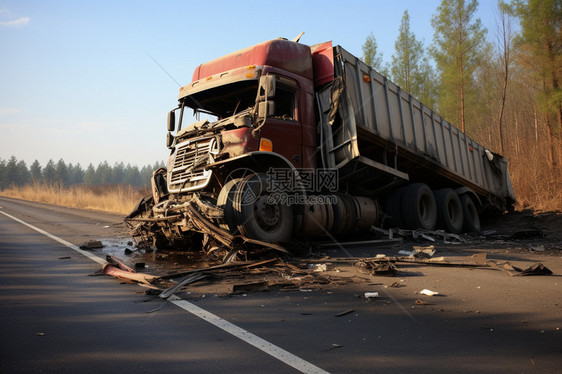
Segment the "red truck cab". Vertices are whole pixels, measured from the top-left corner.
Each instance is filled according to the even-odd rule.
[[[194,71],[192,82],[180,89],[179,100],[195,110],[214,114],[220,119],[234,115],[249,107],[257,106],[256,99],[260,78],[267,76],[275,76],[274,96],[263,100],[273,103],[273,109],[261,120],[266,122],[255,124],[254,128],[244,126],[232,129],[225,128],[222,132],[223,147],[222,152],[230,158],[258,151],[266,151],[273,152],[285,158],[296,168],[316,168],[316,135],[313,72],[313,65],[310,47],[305,45],[283,39],[275,39],[252,46],[200,65]],[[260,127],[259,132],[254,131],[256,126]]]

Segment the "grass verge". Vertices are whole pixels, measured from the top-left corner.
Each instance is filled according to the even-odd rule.
[[[141,198],[150,192],[146,189],[140,189],[127,185],[95,186],[82,186],[80,185],[67,187],[59,184],[52,185],[37,184],[18,187],[11,187],[0,192],[0,196],[3,196],[70,207],[93,210],[126,215],[130,213]]]

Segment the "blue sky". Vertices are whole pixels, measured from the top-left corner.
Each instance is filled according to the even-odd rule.
[[[189,83],[194,69],[198,64],[225,54],[272,38],[285,37],[290,39],[304,31],[301,42],[310,45],[330,40],[361,57],[361,46],[370,32],[374,33],[385,62],[390,62],[403,12],[407,9],[410,14],[412,31],[429,46],[433,35],[430,20],[440,2],[436,0],[306,1],[261,2],[215,1],[101,1],[92,2],[70,1],[0,1],[0,158],[5,160],[13,155],[29,165],[37,158],[43,166],[51,159],[86,166],[107,160],[111,165],[120,161],[140,166],[166,160],[169,154],[165,144],[167,112],[177,105],[178,85],[150,58],[149,53],[182,85]],[[496,1],[480,1],[479,16],[492,39],[495,31],[494,9]]]

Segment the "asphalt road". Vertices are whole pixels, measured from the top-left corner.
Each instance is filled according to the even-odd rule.
[[[126,241],[126,231],[119,216],[0,198],[0,316],[1,322],[0,373],[78,373],[122,372],[149,373],[215,373],[219,372],[272,373],[311,372],[354,373],[440,373],[460,372],[481,373],[561,373],[562,351],[562,299],[561,286],[562,262],[559,252],[538,254],[493,252],[489,254],[521,265],[541,261],[555,273],[551,276],[531,277],[512,277],[501,271],[481,269],[425,267],[408,269],[393,279],[377,277],[370,281],[326,286],[312,291],[264,292],[228,297],[210,294],[182,293],[168,301],[144,294],[145,288],[104,276],[90,276],[102,267],[72,247],[91,239]],[[440,291],[440,296],[429,297],[417,294],[423,288]],[[368,300],[360,296],[369,291],[379,292],[381,298]],[[394,280],[402,282],[401,288],[384,288]],[[351,255],[374,254],[364,249],[357,249]],[[106,255],[99,250],[91,253],[102,258]],[[337,317],[339,313],[351,310],[349,314]],[[14,218],[43,231],[39,232]],[[426,305],[415,304],[421,298]]]

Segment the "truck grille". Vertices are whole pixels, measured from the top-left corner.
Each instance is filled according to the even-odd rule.
[[[212,173],[210,170],[205,170],[205,166],[208,165],[211,148],[216,142],[214,138],[209,138],[194,143],[186,142],[179,145],[177,147],[172,169],[168,179],[168,190],[172,192],[189,191],[203,188],[207,185]]]

